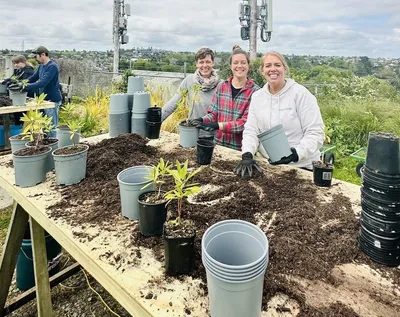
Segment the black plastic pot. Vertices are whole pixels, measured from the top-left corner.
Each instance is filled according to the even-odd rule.
[[[192,235],[187,237],[168,237],[165,233],[165,228],[164,230],[164,238],[165,260],[165,267],[167,274],[171,275],[175,275],[188,274],[192,270],[194,263],[194,242],[196,233],[194,230]]]
[[[146,121],[146,127],[147,131],[146,136],[150,139],[157,139],[159,138],[161,126],[162,122],[156,122]]]
[[[322,187],[330,187],[332,182],[333,170],[333,166],[325,165],[326,166],[321,166],[313,165],[313,180],[316,185]]]
[[[141,194],[138,198],[139,206],[139,221],[140,231],[142,235],[147,236],[153,236],[162,235],[164,222],[166,221],[167,211],[167,206],[166,208],[167,201],[162,202],[157,204],[151,203],[147,203],[143,201],[149,193],[157,193],[154,191]],[[163,195],[166,192],[162,192]]]
[[[367,149],[366,162],[366,167],[374,171],[386,174],[393,175],[400,175],[400,164],[399,143],[399,139],[396,135],[389,133],[370,132],[369,137]]]
[[[366,210],[362,210],[361,216],[360,220],[362,225],[371,232],[372,232],[382,237],[391,238],[396,238],[400,237],[400,223],[395,221],[389,221],[380,219],[376,217],[370,213]]]
[[[213,141],[211,140],[203,139],[199,139],[197,142],[197,153],[196,158],[198,163],[202,165],[207,165],[211,163],[212,156],[215,145]]]
[[[154,122],[161,122],[162,114],[162,109],[159,107],[156,106],[148,108],[147,113],[147,121]]]

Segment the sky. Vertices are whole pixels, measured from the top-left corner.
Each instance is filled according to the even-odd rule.
[[[285,54],[339,56],[361,56],[395,58],[400,58],[400,0],[272,0],[273,26],[272,36],[270,42],[262,42],[258,30],[257,37],[257,52],[263,53],[272,50]],[[20,50],[23,42],[26,50],[42,45],[46,46],[49,50],[95,50],[104,51],[113,49],[112,32],[113,0],[71,0],[65,1],[43,0],[0,1],[0,49]],[[131,5],[131,15],[128,19],[128,29],[129,43],[120,47],[126,49],[139,46],[176,51],[195,51],[201,47],[207,46],[216,51],[230,51],[233,45],[238,44],[244,49],[248,49],[248,41],[241,40],[238,7],[241,0],[123,0]],[[263,0],[258,0],[259,6]]]

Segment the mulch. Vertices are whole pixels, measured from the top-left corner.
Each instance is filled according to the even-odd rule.
[[[263,176],[252,179],[241,179],[231,173],[236,163],[215,158],[211,167],[205,167],[193,180],[203,185],[220,186],[218,190],[203,193],[195,197],[197,203],[215,201],[213,205],[208,205],[184,202],[185,219],[193,220],[197,231],[195,243],[196,253],[195,267],[190,275],[203,281],[203,287],[206,291],[206,275],[201,260],[201,238],[206,229],[214,223],[227,219],[240,219],[257,224],[261,213],[264,224],[275,214],[272,226],[266,233],[270,243],[269,264],[265,275],[263,299],[263,310],[268,309],[268,301],[278,293],[283,293],[298,301],[301,311],[298,317],[354,317],[359,315],[350,308],[340,303],[336,303],[324,308],[316,308],[308,305],[299,285],[284,276],[293,276],[314,280],[320,280],[335,286],[338,282],[330,275],[335,266],[347,263],[365,263],[384,272],[385,268],[372,262],[359,250],[357,241],[359,222],[354,215],[349,199],[341,194],[336,194],[330,202],[323,201],[318,197],[315,185],[310,181],[300,177],[295,169],[277,173],[267,168]],[[171,162],[189,160],[189,167],[199,167],[195,160],[195,149],[177,149],[168,153],[147,145],[147,140],[135,134],[125,134],[115,138],[104,140],[95,145],[90,145],[87,164],[87,178],[77,185],[68,187],[54,187],[62,193],[62,200],[50,208],[51,217],[63,218],[71,224],[82,226],[101,225],[104,230],[113,231],[119,230],[114,224],[121,218],[119,189],[117,174],[124,169],[132,166],[157,164],[160,157]],[[140,246],[152,249],[157,260],[164,262],[163,237],[142,237],[137,224],[131,236],[132,247]],[[398,285],[400,281],[400,274],[396,271],[387,271]],[[170,212],[174,217],[174,205],[170,204]],[[184,277],[165,277],[179,280]],[[331,225],[321,226],[326,223]]]

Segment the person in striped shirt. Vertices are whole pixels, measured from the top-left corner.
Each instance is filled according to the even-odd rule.
[[[248,54],[238,46],[234,46],[230,59],[230,64],[232,76],[218,85],[209,107],[205,116],[190,121],[191,124],[205,131],[215,131],[214,139],[216,144],[228,147],[240,151],[242,146],[242,135],[247,118],[252,94],[260,88],[255,84],[253,80],[247,77],[249,70],[249,66],[250,62]]]

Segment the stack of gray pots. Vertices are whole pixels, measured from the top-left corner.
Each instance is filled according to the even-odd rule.
[[[260,317],[261,313],[263,289],[264,275],[268,264],[269,254],[269,246],[267,238],[264,232],[256,226],[248,222],[240,220],[226,220],[217,223],[208,228],[204,234],[202,240],[202,261],[206,270],[209,299],[210,312],[212,317]]]
[[[109,119],[109,133],[110,137],[115,137],[121,134],[128,133],[130,132],[130,121],[131,113],[129,109],[129,99],[128,94],[111,94],[110,98]]]
[[[134,93],[140,91],[144,91],[144,81],[143,77],[131,76],[129,76],[128,79],[128,83],[127,92],[129,100],[129,110],[132,110],[134,97]]]
[[[146,124],[147,114],[148,109],[150,106],[150,92],[140,91],[134,93],[132,112],[131,125],[131,132],[145,137],[147,133],[147,128]]]

